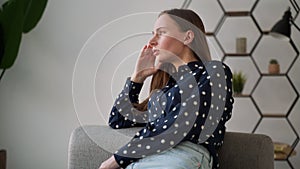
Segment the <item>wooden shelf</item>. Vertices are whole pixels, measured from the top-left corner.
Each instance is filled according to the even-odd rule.
[[[263,76],[286,76],[288,74],[284,73],[274,74],[265,73],[260,74]]]
[[[225,56],[234,56],[232,57],[239,56],[250,56],[250,53],[225,53]]]
[[[280,153],[274,153],[274,160],[283,161],[287,160],[289,157],[294,156],[297,154],[295,153],[297,152],[293,151],[290,156],[288,154]]]
[[[288,159],[287,155],[281,155],[279,156],[274,154],[274,160],[280,161],[284,161]]]
[[[206,32],[205,34],[208,36],[214,36],[214,32]]]
[[[284,118],[288,116],[285,114],[278,114],[264,113],[266,114],[262,114],[262,117],[275,118]]]
[[[251,12],[247,11],[227,11],[229,12],[225,12],[225,16],[237,17],[246,16],[250,16],[251,14]]]
[[[250,97],[250,95],[248,94],[233,94],[233,97]]]
[[[269,31],[262,31],[262,34],[267,35],[271,32]]]

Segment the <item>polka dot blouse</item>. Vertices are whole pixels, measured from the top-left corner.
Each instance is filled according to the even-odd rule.
[[[133,107],[133,103],[138,103],[139,94],[143,84],[133,82],[128,78],[122,91],[118,96],[111,111],[109,119],[109,126],[115,129],[134,127],[143,127],[130,141],[113,154],[119,165],[124,168],[131,163],[147,156],[159,153],[168,150],[184,141],[188,141],[205,146],[213,157],[213,168],[219,168],[219,163],[217,149],[222,145],[225,131],[225,124],[231,117],[232,107],[234,101],[232,95],[232,74],[230,68],[222,62],[214,61],[203,63],[199,61],[194,61],[179,67],[177,72],[171,74],[171,78],[165,87],[152,93],[149,99],[147,111],[138,111]]]

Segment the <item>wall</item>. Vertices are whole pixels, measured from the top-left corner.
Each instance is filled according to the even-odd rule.
[[[91,0],[87,1],[73,0],[49,0],[47,8],[41,21],[33,31],[23,36],[19,55],[14,66],[8,70],[0,83],[0,148],[8,149],[8,169],[29,168],[27,169],[67,168],[67,153],[69,137],[72,130],[79,125],[96,124],[106,124],[107,115],[114,99],[125,81],[125,77],[130,76],[135,59],[141,47],[146,43],[157,13],[162,10],[175,7],[180,8],[184,2],[179,0],[168,0],[162,2],[158,0],[146,1],[135,0],[121,1],[114,0],[104,1]],[[220,15],[211,5],[210,0],[201,1],[199,13],[203,16],[208,29],[213,29],[215,20],[211,19]],[[244,130],[243,122],[247,114],[240,115],[236,114],[229,125],[229,130]],[[290,116],[298,131],[300,131],[299,120],[299,100],[294,111]],[[299,72],[299,60],[298,58],[291,74],[299,92],[300,81],[295,72]],[[300,45],[300,33],[293,29],[293,36],[296,42]],[[299,160],[295,160],[298,156],[293,158],[292,163],[296,166],[300,166]],[[233,6],[237,4],[230,1],[226,3]],[[191,4],[189,8],[195,8],[198,4]],[[237,109],[244,111],[243,105]],[[299,16],[296,21],[300,25]],[[281,128],[276,124],[273,128]],[[299,144],[296,150],[300,152]],[[279,12],[279,17],[283,14]]]

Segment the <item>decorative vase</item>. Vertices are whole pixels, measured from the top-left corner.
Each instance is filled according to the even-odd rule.
[[[245,37],[239,37],[237,38],[236,39],[236,53],[246,53],[247,51],[247,38]]]
[[[269,74],[279,74],[280,72],[280,65],[278,64],[269,64],[268,70],[269,72]]]

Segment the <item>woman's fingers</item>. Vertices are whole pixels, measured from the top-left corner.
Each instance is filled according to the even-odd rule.
[[[137,65],[136,65],[139,71],[140,70],[141,70],[145,68],[153,67],[155,62],[156,57],[153,54],[152,47],[148,45],[145,45],[145,46],[142,51],[139,58],[138,57]]]
[[[152,48],[153,50],[152,46],[148,45],[145,45],[141,53],[141,57],[149,57],[153,56],[153,53]]]
[[[142,82],[149,76],[153,75],[157,70],[157,68],[155,68],[155,61],[156,57],[153,55],[152,46],[148,45],[145,45],[142,50],[140,55],[137,61],[134,73],[133,72],[132,80],[140,82]]]

